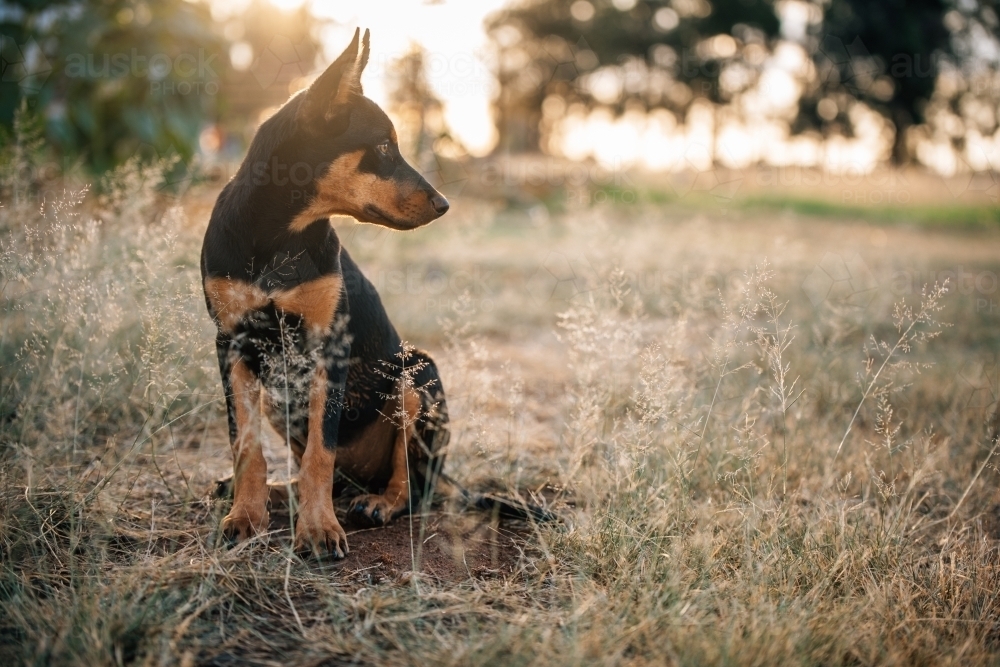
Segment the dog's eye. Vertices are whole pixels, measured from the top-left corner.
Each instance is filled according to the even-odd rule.
[[[388,156],[390,147],[390,141],[384,141],[377,146],[377,149],[382,156]]]

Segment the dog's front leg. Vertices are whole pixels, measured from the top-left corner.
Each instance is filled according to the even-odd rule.
[[[307,443],[301,462],[298,486],[300,505],[296,524],[295,551],[309,551],[318,556],[330,555],[335,558],[344,558],[349,551],[346,535],[335,514],[333,504],[333,483],[337,436],[346,380],[346,365],[339,356],[319,364],[312,381],[310,390]]]
[[[267,473],[267,467],[261,445],[261,386],[258,379],[240,358],[233,360],[227,356],[231,353],[226,344],[224,351],[220,350],[220,359],[230,421],[230,438],[233,455],[234,477],[234,501],[230,511],[222,522],[223,533],[230,539],[242,541],[257,533],[266,532],[269,523]]]

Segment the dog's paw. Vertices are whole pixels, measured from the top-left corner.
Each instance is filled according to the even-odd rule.
[[[348,516],[352,523],[368,526],[383,526],[406,510],[405,499],[405,494],[402,498],[402,503],[392,501],[384,495],[368,494],[357,497],[353,500],[348,511]]]
[[[296,524],[294,550],[299,553],[310,553],[321,558],[327,556],[337,559],[343,559],[349,552],[346,534],[336,517],[334,513],[331,500],[329,507],[314,509],[304,505],[300,510]]]
[[[265,510],[250,510],[245,507],[234,505],[222,522],[223,534],[229,542],[241,542],[255,535],[266,532],[269,524],[269,513]]]

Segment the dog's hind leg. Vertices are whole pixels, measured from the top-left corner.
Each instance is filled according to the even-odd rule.
[[[261,439],[262,414],[261,409],[261,386],[259,381],[240,358],[230,364],[220,351],[230,424],[230,437],[234,463],[233,490],[234,501],[232,507],[222,523],[223,531],[228,538],[242,541],[254,534],[266,531],[269,520],[267,508],[268,493],[267,480],[267,466],[263,455]]]
[[[385,404],[389,413],[385,417],[395,422],[395,433],[390,461],[391,473],[385,489],[382,494],[365,494],[354,499],[349,509],[350,518],[359,523],[380,526],[403,514],[408,510],[412,499],[410,493],[412,477],[416,475],[416,471],[413,467],[413,435],[421,407],[420,397],[413,388],[403,389],[402,409],[398,394]]]
[[[355,499],[348,515],[362,523],[382,525],[394,518],[406,513],[426,499],[432,498],[444,461],[450,434],[448,414],[442,383],[436,365],[426,353],[413,349],[405,364],[414,371],[403,392],[397,387],[394,398],[386,407],[397,426],[397,435],[393,445],[391,477],[383,494],[365,495]],[[403,398],[402,410],[399,405],[400,393]]]
[[[432,359],[425,353],[416,350],[413,355],[420,367],[414,379],[422,401],[421,413],[415,433],[415,446],[419,454],[416,460],[416,476],[414,482],[414,492],[424,499],[432,498],[441,478],[450,439],[449,413],[441,379],[437,368]]]

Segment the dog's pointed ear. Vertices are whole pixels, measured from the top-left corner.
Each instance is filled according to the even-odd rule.
[[[361,51],[358,55],[353,68],[341,79],[337,95],[334,101],[335,104],[347,102],[353,94],[359,95],[363,94],[360,78],[369,60],[370,46],[370,31],[366,28],[361,45]],[[357,31],[354,39],[357,40]]]
[[[369,54],[369,30],[365,32],[361,53],[359,58],[359,45],[360,29],[356,29],[352,41],[344,51],[313,83],[306,92],[299,110],[299,117],[305,120],[330,120],[336,113],[336,108],[348,102],[353,94],[361,94],[360,77],[362,71],[367,63]]]

